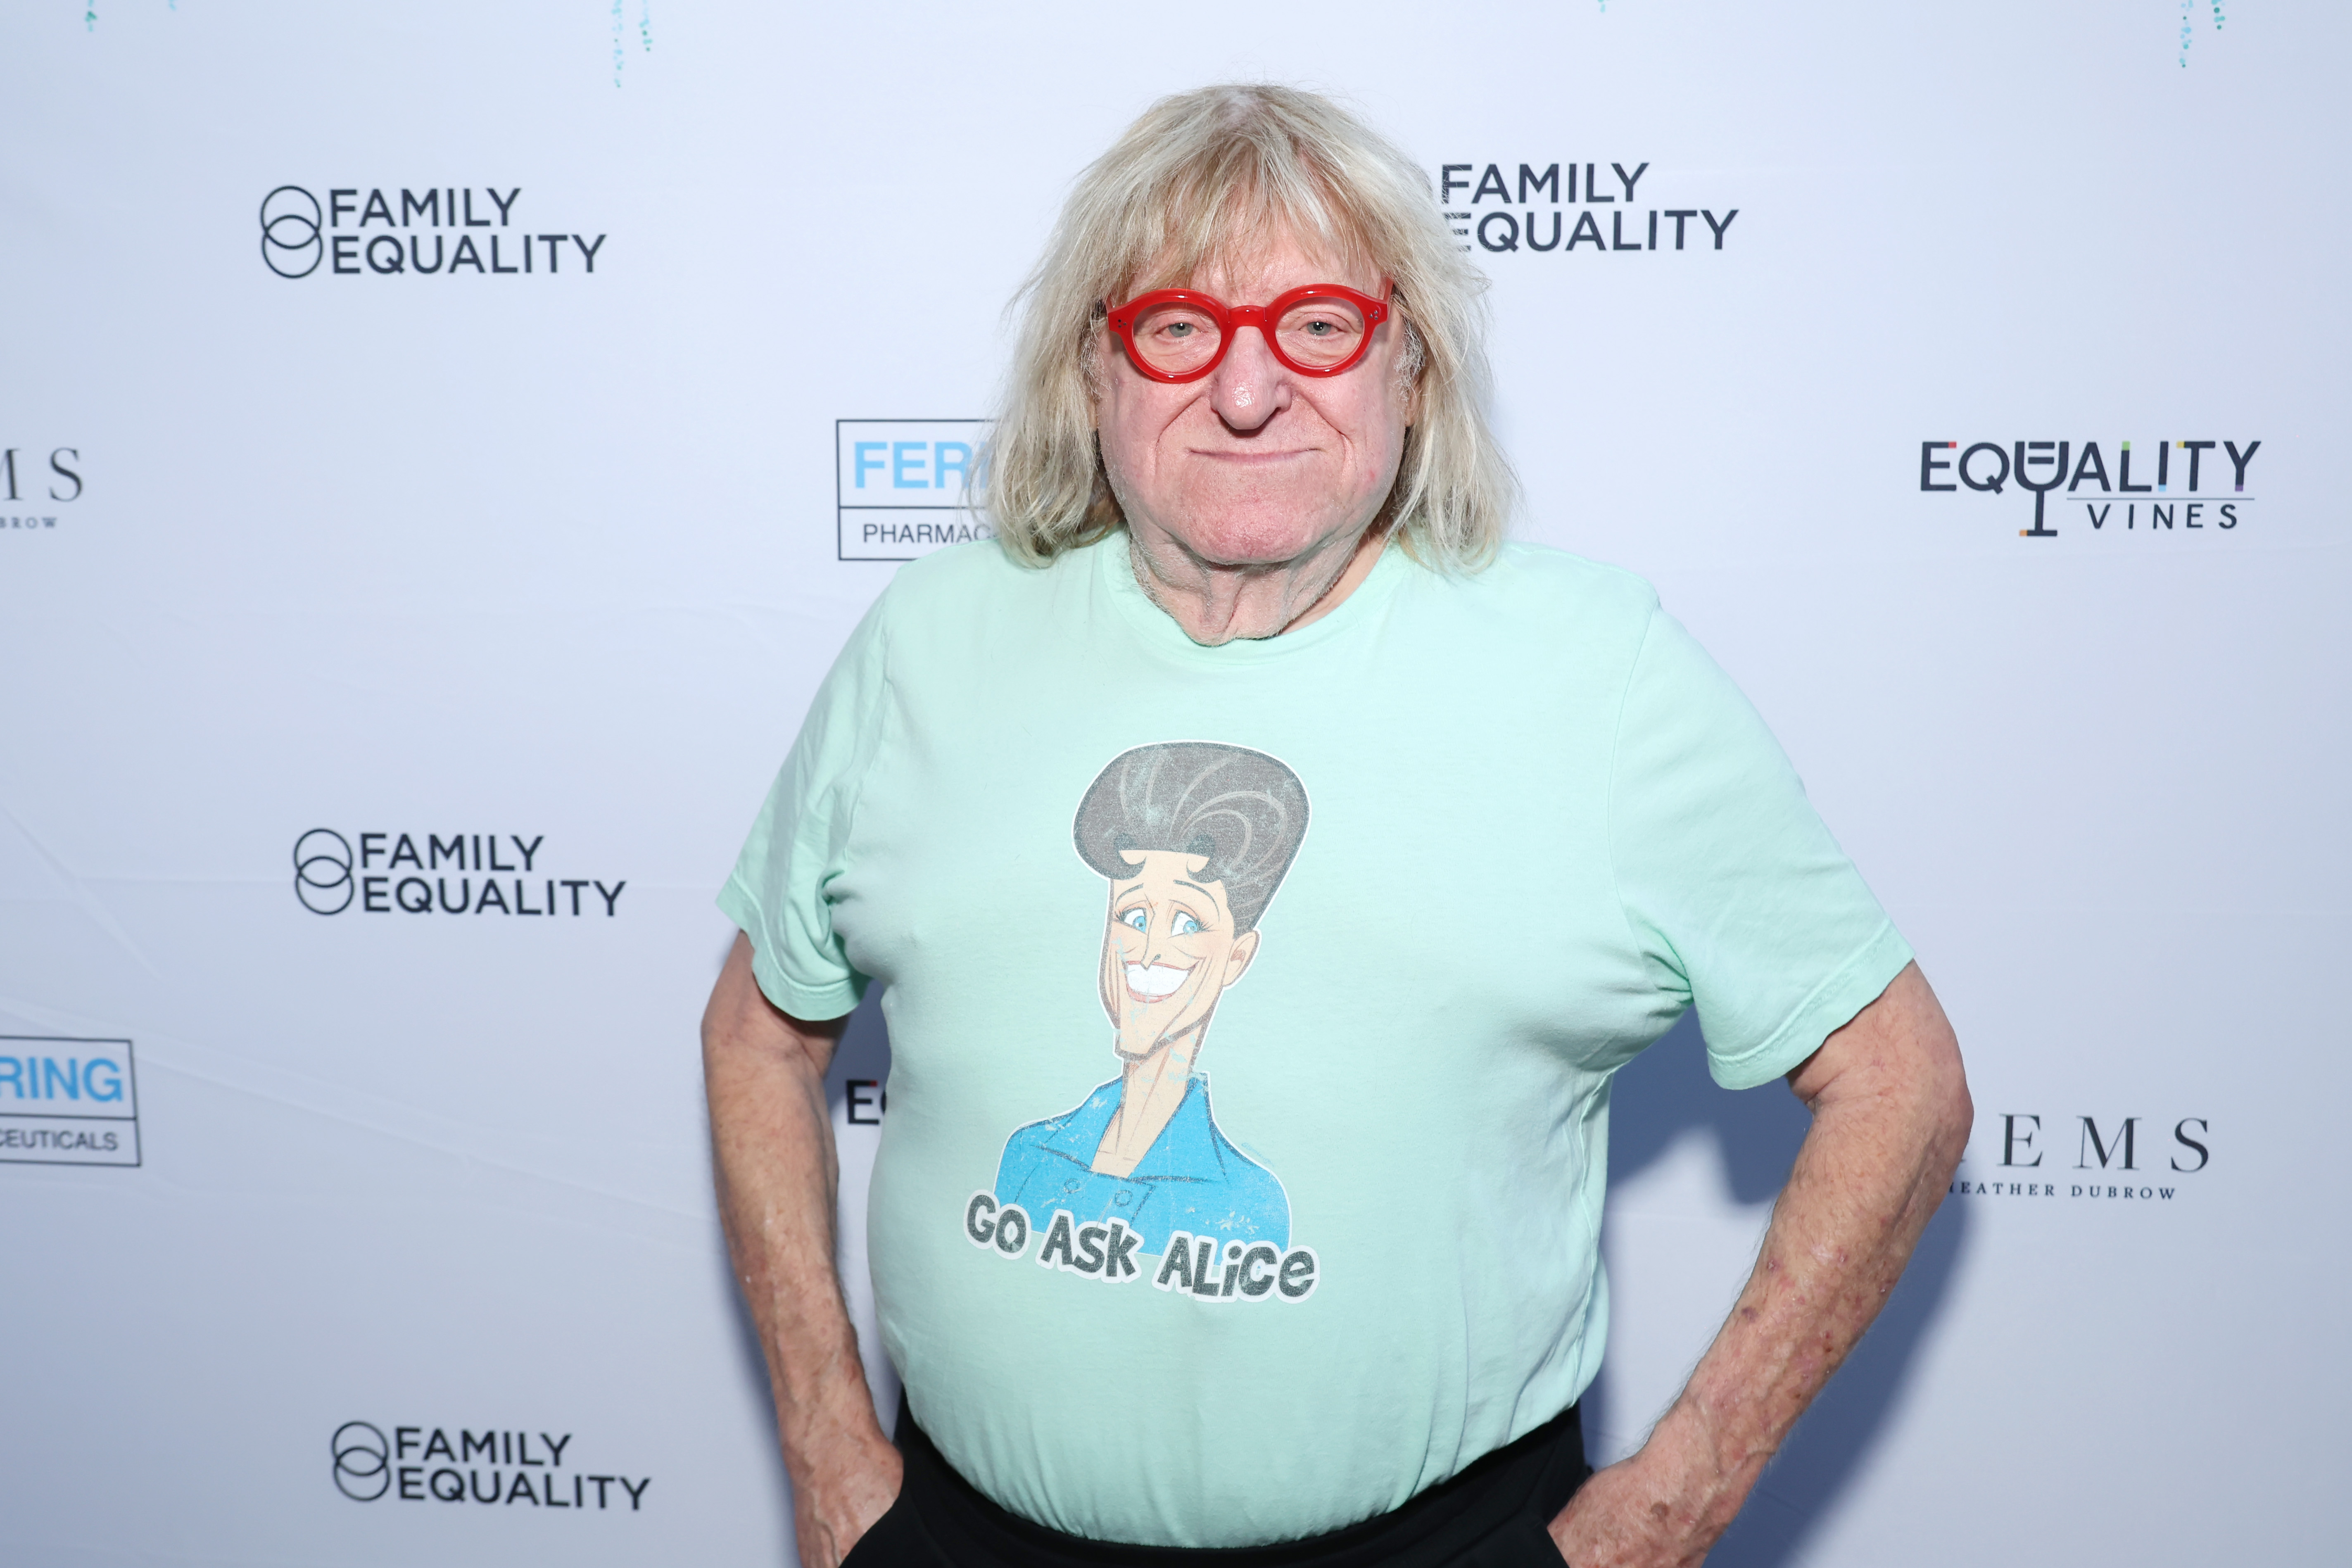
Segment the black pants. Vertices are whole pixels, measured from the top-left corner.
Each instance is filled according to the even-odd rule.
[[[914,1422],[902,1394],[895,1439],[904,1458],[904,1481],[898,1500],[845,1558],[843,1568],[1561,1568],[1562,1560],[1544,1528],[1590,1473],[1576,1406],[1391,1511],[1328,1534],[1262,1547],[1183,1549],[1096,1542],[1039,1526],[999,1508],[952,1469]]]

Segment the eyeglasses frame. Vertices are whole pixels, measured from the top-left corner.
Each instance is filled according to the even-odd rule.
[[[1255,327],[1276,360],[1296,374],[1318,377],[1335,376],[1355,367],[1369,353],[1375,329],[1389,318],[1394,284],[1388,283],[1388,298],[1378,299],[1339,284],[1315,284],[1289,290],[1265,306],[1229,306],[1205,293],[1179,288],[1149,291],[1107,311],[1108,325],[1122,344],[1130,363],[1146,377],[1164,384],[1178,384],[1197,381],[1215,372],[1244,326]],[[1363,313],[1367,329],[1358,348],[1346,361],[1327,367],[1298,363],[1283,352],[1271,328],[1291,306],[1317,299],[1337,299],[1349,303]],[[1133,322],[1143,310],[1163,304],[1181,304],[1199,308],[1219,325],[1221,336],[1216,351],[1203,366],[1181,374],[1161,371],[1150,364],[1133,343]]]

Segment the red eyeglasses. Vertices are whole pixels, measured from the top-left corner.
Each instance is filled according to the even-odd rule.
[[[1151,379],[1172,384],[1205,377],[1219,365],[1241,327],[1257,327],[1276,359],[1296,373],[1315,376],[1334,376],[1353,367],[1369,350],[1372,331],[1391,313],[1388,302],[1334,283],[1291,289],[1265,306],[1228,306],[1203,293],[1181,289],[1149,291],[1108,312],[1108,321],[1138,370]]]

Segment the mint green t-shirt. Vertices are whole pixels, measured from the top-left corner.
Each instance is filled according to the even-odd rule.
[[[1822,823],[1760,717],[1639,579],[1549,549],[1516,544],[1477,575],[1442,576],[1393,550],[1331,615],[1274,639],[1198,647],[1141,593],[1121,534],[1031,570],[988,543],[954,548],[903,568],[853,636],[818,695],[719,903],[751,938],[765,994],[795,1016],[836,1017],[880,982],[894,1058],[868,1207],[869,1251],[884,1338],[919,1421],[958,1470],[1008,1510],[1095,1540],[1191,1546],[1253,1544],[1330,1531],[1395,1507],[1566,1408],[1597,1372],[1608,1314],[1599,1249],[1612,1075],[1696,1005],[1717,1081],[1745,1089],[1788,1072],[1885,988],[1911,952]]]

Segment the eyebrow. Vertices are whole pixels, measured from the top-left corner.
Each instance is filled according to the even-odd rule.
[[[1177,885],[1192,889],[1202,893],[1221,915],[1223,911],[1223,900],[1208,887],[1182,879],[1177,879]]]

